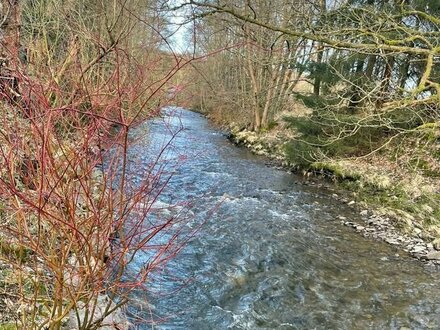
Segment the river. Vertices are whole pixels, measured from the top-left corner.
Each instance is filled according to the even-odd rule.
[[[437,273],[387,244],[366,239],[340,223],[338,216],[354,219],[359,216],[351,208],[335,199],[330,191],[302,184],[303,179],[279,169],[266,166],[265,160],[229,143],[221,132],[211,127],[203,116],[180,108],[168,108],[162,117],[149,122],[136,130],[137,141],[130,150],[132,160],[142,166],[177,132],[164,157],[179,160],[172,177],[159,199],[162,204],[191,203],[190,213],[195,217],[184,226],[194,229],[203,225],[180,253],[163,268],[152,273],[148,290],[135,292],[129,309],[130,314],[149,322],[133,322],[138,329],[365,329],[440,329],[440,279]],[[132,267],[133,272],[149,258],[145,255],[139,257]]]

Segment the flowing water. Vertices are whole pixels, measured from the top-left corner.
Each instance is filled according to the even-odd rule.
[[[137,291],[129,311],[155,323],[135,325],[139,329],[403,329],[440,329],[440,279],[437,273],[384,243],[367,240],[341,224],[337,217],[342,215],[350,219],[359,216],[343,204],[334,200],[331,192],[301,184],[301,178],[265,165],[264,160],[230,144],[220,132],[212,128],[202,116],[184,109],[168,108],[163,119],[157,119],[138,129],[136,135],[141,138],[131,150],[132,158],[145,163],[177,132],[164,157],[177,159],[180,165],[173,168],[174,174],[160,198],[160,203],[169,204],[191,201],[194,218],[186,227],[195,228],[204,221],[203,226],[181,252],[163,269],[152,274],[148,292]],[[140,256],[137,264],[141,265],[149,256]]]

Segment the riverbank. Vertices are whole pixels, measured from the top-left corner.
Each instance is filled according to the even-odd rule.
[[[382,240],[408,253],[415,258],[433,265],[440,265],[440,229],[439,222],[440,211],[438,203],[440,182],[439,177],[423,175],[423,171],[404,166],[404,162],[392,161],[382,155],[373,155],[369,157],[346,160],[328,160],[324,162],[313,162],[307,167],[300,167],[290,162],[285,150],[292,133],[287,130],[277,130],[256,134],[258,133],[231,127],[229,138],[235,145],[246,147],[254,153],[269,158],[273,166],[280,166],[293,172],[303,174],[308,180],[314,184],[322,178],[335,190],[334,197],[354,208],[359,213],[359,217],[355,219],[347,219],[341,215],[339,220],[343,225],[348,226],[363,236],[374,239]]]
[[[43,143],[38,138],[40,123],[23,116],[19,109],[0,102],[4,115],[2,128],[5,133],[0,138],[3,154],[0,161],[2,183],[0,189],[0,330],[28,329],[49,327],[59,329],[79,329],[78,320],[83,324],[103,319],[101,329],[129,329],[127,317],[119,310],[108,313],[114,303],[110,301],[102,280],[109,271],[104,259],[112,253],[104,232],[112,217],[103,215],[99,220],[93,210],[104,208],[102,201],[110,193],[96,153],[98,149],[77,141],[92,141],[86,136],[81,136],[81,130],[76,134],[61,136],[48,134],[45,138],[46,148],[49,161],[39,159],[38,149]],[[47,128],[46,121],[42,118],[42,126]],[[40,175],[43,164],[46,171]],[[88,129],[87,134],[97,133]],[[14,177],[14,183],[10,182],[9,177]],[[113,127],[109,127],[109,137]],[[19,149],[24,145],[30,148]]]

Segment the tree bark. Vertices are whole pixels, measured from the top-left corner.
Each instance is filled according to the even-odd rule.
[[[384,72],[382,79],[378,98],[376,101],[376,107],[377,109],[381,108],[383,104],[385,101],[390,84],[390,82],[393,70],[395,59],[394,55],[390,57],[386,59],[386,60]]]
[[[356,63],[355,76],[353,80],[353,85],[351,89],[351,94],[349,103],[348,107],[351,113],[354,114],[361,101],[362,97],[360,89],[362,87],[358,86],[361,84],[361,77],[363,70],[365,62],[365,58],[363,55],[359,55]]]
[[[408,79],[409,75],[410,64],[411,56],[408,55],[405,60],[405,63],[402,65],[400,79],[399,86],[402,90],[402,92],[404,91],[406,83]]]
[[[324,46],[322,42],[318,42],[317,47],[317,58],[316,63],[317,69],[323,62]],[[320,91],[321,83],[322,79],[319,76],[319,72],[314,81],[313,91],[316,96],[320,96]],[[326,10],[326,0],[320,0],[319,2],[320,14],[319,12],[320,15],[325,14]]]
[[[20,12],[20,0],[0,0],[0,13],[1,19],[3,23],[1,26],[1,36],[2,56],[6,57],[8,61],[10,66],[15,66],[19,61],[20,37]]]
[[[20,0],[0,0],[0,19],[2,23],[0,27],[0,42],[1,46],[0,61],[0,96],[12,103],[16,103],[18,98],[20,97],[18,79],[15,72],[19,63],[20,37]]]

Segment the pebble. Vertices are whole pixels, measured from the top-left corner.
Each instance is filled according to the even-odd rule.
[[[362,210],[360,213],[361,216],[365,216],[368,215],[368,210]]]
[[[432,242],[434,249],[439,250],[440,250],[440,239],[436,239]]]
[[[419,253],[426,250],[426,247],[422,245],[417,245],[413,247],[412,250],[413,253]]]
[[[440,260],[440,251],[431,251],[427,253],[424,257],[425,259],[430,260]]]
[[[346,218],[341,216],[338,217],[345,226],[349,226],[353,228],[358,232],[362,232],[363,236],[382,240],[391,245],[400,246],[402,250],[410,254],[414,257],[420,260],[429,261],[430,265],[440,264],[440,239],[432,241],[432,243],[426,243],[422,238],[423,231],[419,228],[414,228],[411,236],[401,235],[393,226],[390,219],[387,217],[378,216],[373,214],[369,215],[369,210],[361,210],[360,215],[364,216],[364,225],[349,221],[345,221]],[[386,261],[390,259],[386,257],[382,257],[381,260]],[[399,258],[399,253],[394,255]]]
[[[414,232],[415,235],[419,235],[422,231],[422,230],[418,228],[414,228],[413,232]]]
[[[348,206],[353,205],[355,204],[355,201],[351,200],[353,201],[348,202],[347,205],[350,205]]]
[[[399,243],[396,239],[392,238],[386,238],[385,240],[388,244],[395,245],[399,245]]]

